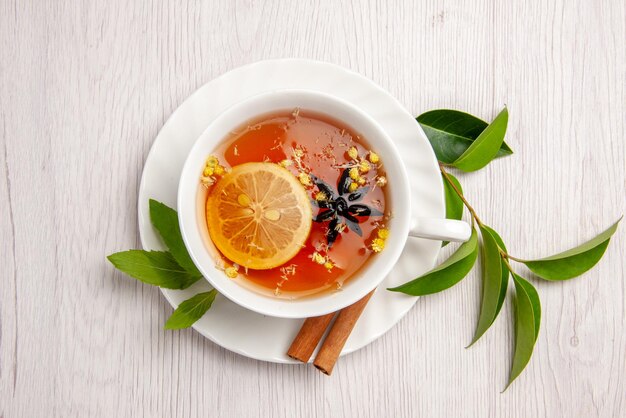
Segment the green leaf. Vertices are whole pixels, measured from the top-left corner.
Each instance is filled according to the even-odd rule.
[[[477,257],[478,249],[478,244],[477,233],[473,229],[470,239],[464,243],[443,263],[434,269],[422,276],[416,279],[394,288],[390,288],[387,290],[401,292],[410,295],[416,296],[432,294],[442,291],[451,287],[459,282],[467,275],[474,265]]]
[[[459,220],[462,218],[463,210],[463,203],[461,199],[444,175],[443,175],[446,206],[446,218]],[[453,175],[447,173],[448,178],[455,186],[459,192],[463,193],[461,184],[459,182]]]
[[[495,158],[503,143],[508,121],[508,112],[506,106],[494,120],[478,137],[460,157],[451,164],[464,171],[471,172],[482,168]]]
[[[497,317],[503,305],[505,299],[508,286],[508,281],[510,272],[507,265],[505,261],[501,257],[501,285],[499,297],[495,315]],[[490,227],[485,225],[484,228],[491,233],[492,237],[493,237],[500,248],[505,252],[507,251],[506,247],[502,239],[498,233]]]
[[[515,347],[514,355],[508,383],[504,390],[506,390],[510,385],[521,373],[529,362],[533,352],[534,346],[537,340],[539,332],[541,317],[541,309],[539,296],[535,288],[527,281],[513,272],[513,277],[516,291],[515,306],[515,326],[516,330]]]
[[[194,283],[202,277],[201,275],[195,275],[188,272],[180,266],[169,252],[134,250],[116,253],[108,256],[108,260],[118,269],[132,277],[137,279],[145,283],[165,288],[176,289],[185,289]]]
[[[622,218],[606,230],[592,239],[576,247],[561,253],[545,258],[537,260],[523,260],[522,262],[534,273],[540,277],[547,280],[565,280],[573,278],[584,273],[593,267],[600,260],[609,244],[611,236],[614,234]]]
[[[177,213],[175,210],[156,200],[150,199],[149,203],[150,209],[150,216],[152,224],[157,230],[170,251],[177,263],[189,272],[195,275],[201,275],[191,258],[187,250],[181,235]]]
[[[539,296],[537,291],[533,285],[529,282],[518,275],[512,274],[513,278],[524,288],[526,292],[529,296],[532,306],[533,306],[534,320],[535,339],[537,339],[539,334],[541,319],[541,309]]]
[[[473,339],[468,347],[474,344],[487,330],[495,320],[501,306],[500,299],[502,284],[502,260],[497,242],[489,230],[484,227],[480,227],[481,234],[483,239],[482,264],[482,291],[481,306],[479,318]]]
[[[167,329],[181,329],[190,327],[192,325],[198,320],[210,309],[217,294],[217,292],[214,288],[212,291],[200,293],[185,301],[180,304],[167,321],[164,328]]]
[[[463,214],[463,202],[450,183],[450,181],[454,184],[459,192],[463,195],[463,191],[460,182],[453,175],[446,173],[448,178],[442,175],[443,179],[446,208],[446,218],[460,220]],[[442,246],[448,245],[449,241],[443,241]]]
[[[438,160],[448,164],[452,163],[460,157],[472,144],[485,129],[488,125],[486,122],[469,114],[454,110],[442,109],[425,112],[416,118],[422,127],[432,146]],[[512,151],[507,144],[503,142],[495,157],[500,157],[512,154]]]

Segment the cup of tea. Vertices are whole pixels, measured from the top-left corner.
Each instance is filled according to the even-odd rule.
[[[391,137],[374,119],[353,104],[328,94],[309,90],[278,90],[257,95],[230,107],[212,122],[194,144],[184,164],[178,190],[178,210],[181,233],[194,263],[213,287],[236,304],[265,315],[288,318],[305,318],[337,311],[357,301],[379,285],[397,262],[409,237],[451,241],[466,241],[472,233],[466,222],[439,218],[415,217],[411,207],[410,182],[420,182],[420,178],[410,178],[402,158]],[[441,190],[441,182],[427,186]],[[432,159],[432,154],[418,157]]]

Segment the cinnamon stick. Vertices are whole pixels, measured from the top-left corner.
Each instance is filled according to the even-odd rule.
[[[313,317],[306,319],[297,335],[293,341],[287,353],[288,356],[294,359],[301,361],[305,363],[308,362],[313,352],[317,346],[332,319],[335,315],[335,311],[331,313],[317,317]]]
[[[372,295],[374,290],[360,300],[340,311],[329,333],[325,339],[314,361],[314,366],[326,375],[330,375],[337,360],[346,342],[356,323]]]

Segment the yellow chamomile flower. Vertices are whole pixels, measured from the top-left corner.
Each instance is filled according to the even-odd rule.
[[[331,270],[334,266],[333,262],[327,261],[324,263],[324,267],[329,270]]]
[[[377,233],[378,238],[385,240],[388,238],[389,234],[389,230],[385,229],[386,228],[382,228],[378,230]]]
[[[350,159],[356,159],[358,156],[358,151],[356,147],[353,146],[348,149],[347,153]]]
[[[363,160],[359,162],[359,164],[358,168],[361,173],[368,173],[371,167],[370,163],[366,160]]]
[[[214,175],[220,176],[225,173],[225,169],[221,164],[220,166],[218,159],[212,155],[207,158],[205,166],[202,173],[203,177],[202,181],[207,184],[210,182],[204,180]]]
[[[386,177],[382,176],[378,176],[376,179],[376,183],[379,187],[383,187],[387,184],[387,180]]]
[[[385,240],[380,238],[376,238],[372,241],[371,246],[372,250],[375,252],[380,252],[384,249],[385,245]]]
[[[206,166],[210,167],[214,167],[218,165],[218,158],[212,155],[208,157],[206,162]]]
[[[298,176],[300,183],[306,186],[308,186],[312,184],[311,178],[310,177],[307,173],[301,172]]]
[[[312,261],[316,263],[321,265],[325,264],[326,260],[324,256],[323,256],[317,252],[314,252],[312,255]]]
[[[368,156],[369,161],[374,164],[377,164],[380,160],[379,156],[375,153],[370,151],[369,155]]]
[[[363,177],[359,177],[357,181],[357,183],[361,186],[365,185],[366,183],[366,179]]]
[[[219,165],[217,165],[214,170],[214,174],[220,176],[224,174],[225,170],[223,166]]]
[[[359,177],[360,176],[358,168],[354,167],[349,170],[349,177],[353,180],[357,180]]]
[[[351,193],[357,190],[358,188],[358,183],[354,182],[353,182],[349,185],[348,190]]]
[[[324,201],[328,198],[324,192],[320,191],[318,191],[315,195],[314,197],[316,201]]]
[[[225,274],[230,278],[236,278],[238,275],[237,269],[234,267],[229,267],[225,269]]]

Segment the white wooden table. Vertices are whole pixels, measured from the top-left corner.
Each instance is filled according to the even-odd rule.
[[[508,376],[513,335],[511,303],[481,341],[467,350],[479,308],[479,277],[475,274],[447,292],[421,299],[403,321],[372,345],[342,359],[329,379],[310,367],[262,363],[228,352],[192,331],[166,332],[161,328],[172,310],[158,290],[117,274],[105,260],[107,253],[138,246],[136,199],[143,162],[157,132],[174,109],[199,86],[233,67],[265,58],[304,57],[335,62],[366,75],[390,91],[414,113],[449,106],[491,119],[505,103],[511,114],[507,140],[516,153],[475,174],[460,176],[468,197],[487,222],[500,231],[513,254],[530,257],[552,254],[591,237],[626,212],[626,13],[624,1],[467,2],[464,6],[451,1],[241,1],[169,2],[1,0],[0,13],[0,417],[139,416],[301,417],[532,416],[623,416],[626,412],[626,373],[625,237],[623,224],[600,264],[586,276],[564,283],[536,282],[543,305],[542,329],[531,365],[506,393],[500,394]]]

